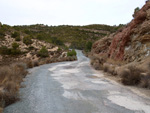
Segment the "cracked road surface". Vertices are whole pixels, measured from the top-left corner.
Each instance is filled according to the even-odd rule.
[[[26,87],[20,89],[21,100],[5,108],[4,113],[150,113],[150,98],[143,97],[138,95],[128,88],[117,83],[111,82],[111,80],[106,79],[103,77],[103,73],[99,71],[99,72],[92,69],[89,63],[89,59],[84,56],[81,51],[77,51],[78,61],[57,63],[49,64],[33,68],[29,70],[30,74],[26,77],[24,82],[22,84],[26,86]]]

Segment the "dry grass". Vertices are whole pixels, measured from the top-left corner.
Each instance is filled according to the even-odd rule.
[[[39,66],[39,62],[37,61],[33,61],[33,67]]]
[[[108,58],[107,61],[107,63],[115,65],[120,65],[118,66],[124,65],[128,62],[117,60],[116,60]]]
[[[17,99],[18,101],[18,93],[20,86],[20,85],[23,80],[23,79],[27,73],[27,68],[26,64],[22,63],[15,63],[13,64],[12,64],[8,66],[1,66],[0,69],[0,107],[4,107],[10,105],[8,104],[14,103]]]

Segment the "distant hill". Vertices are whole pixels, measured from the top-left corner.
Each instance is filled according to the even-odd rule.
[[[118,26],[99,25],[95,25],[79,26],[71,26],[67,25],[55,26],[49,26],[41,24],[35,24],[37,25],[23,26],[13,26],[14,30],[18,31],[24,34],[24,35],[28,35],[32,37],[37,39],[47,41],[45,42],[53,43],[53,44],[62,46],[67,44],[68,47],[68,42],[70,48],[80,49],[84,49],[87,42],[89,41],[93,42],[99,39],[100,38],[105,36],[116,31],[117,30],[121,27],[122,27],[122,25]]]

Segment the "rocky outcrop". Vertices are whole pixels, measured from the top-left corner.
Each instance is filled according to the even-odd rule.
[[[150,38],[150,1],[147,1],[145,5],[138,11],[136,11],[134,15],[134,19],[128,24],[124,27],[120,29],[115,33],[105,37],[95,42],[93,45],[91,53],[91,64],[94,68],[98,70],[102,70],[108,74],[111,75],[116,76],[119,82],[121,82],[125,85],[137,85],[137,86],[150,89]]]
[[[118,30],[115,34],[110,34],[112,35],[103,38],[99,40],[93,44],[92,52],[93,54],[97,54],[100,56],[102,56],[104,54],[109,58],[117,60],[125,61],[130,62],[136,61],[140,61],[146,57],[150,56],[149,55],[150,49],[150,3],[148,0],[145,5],[138,11],[134,14],[134,19],[128,24],[124,27]]]

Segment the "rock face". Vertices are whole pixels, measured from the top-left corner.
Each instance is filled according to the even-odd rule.
[[[92,53],[100,56],[104,55],[108,57],[108,58],[127,61],[127,62],[140,61],[146,57],[148,57],[150,52],[150,3],[148,0],[145,5],[138,11],[134,15],[134,19],[128,24],[124,27],[119,30],[114,34],[112,34],[99,40],[93,44]]]

